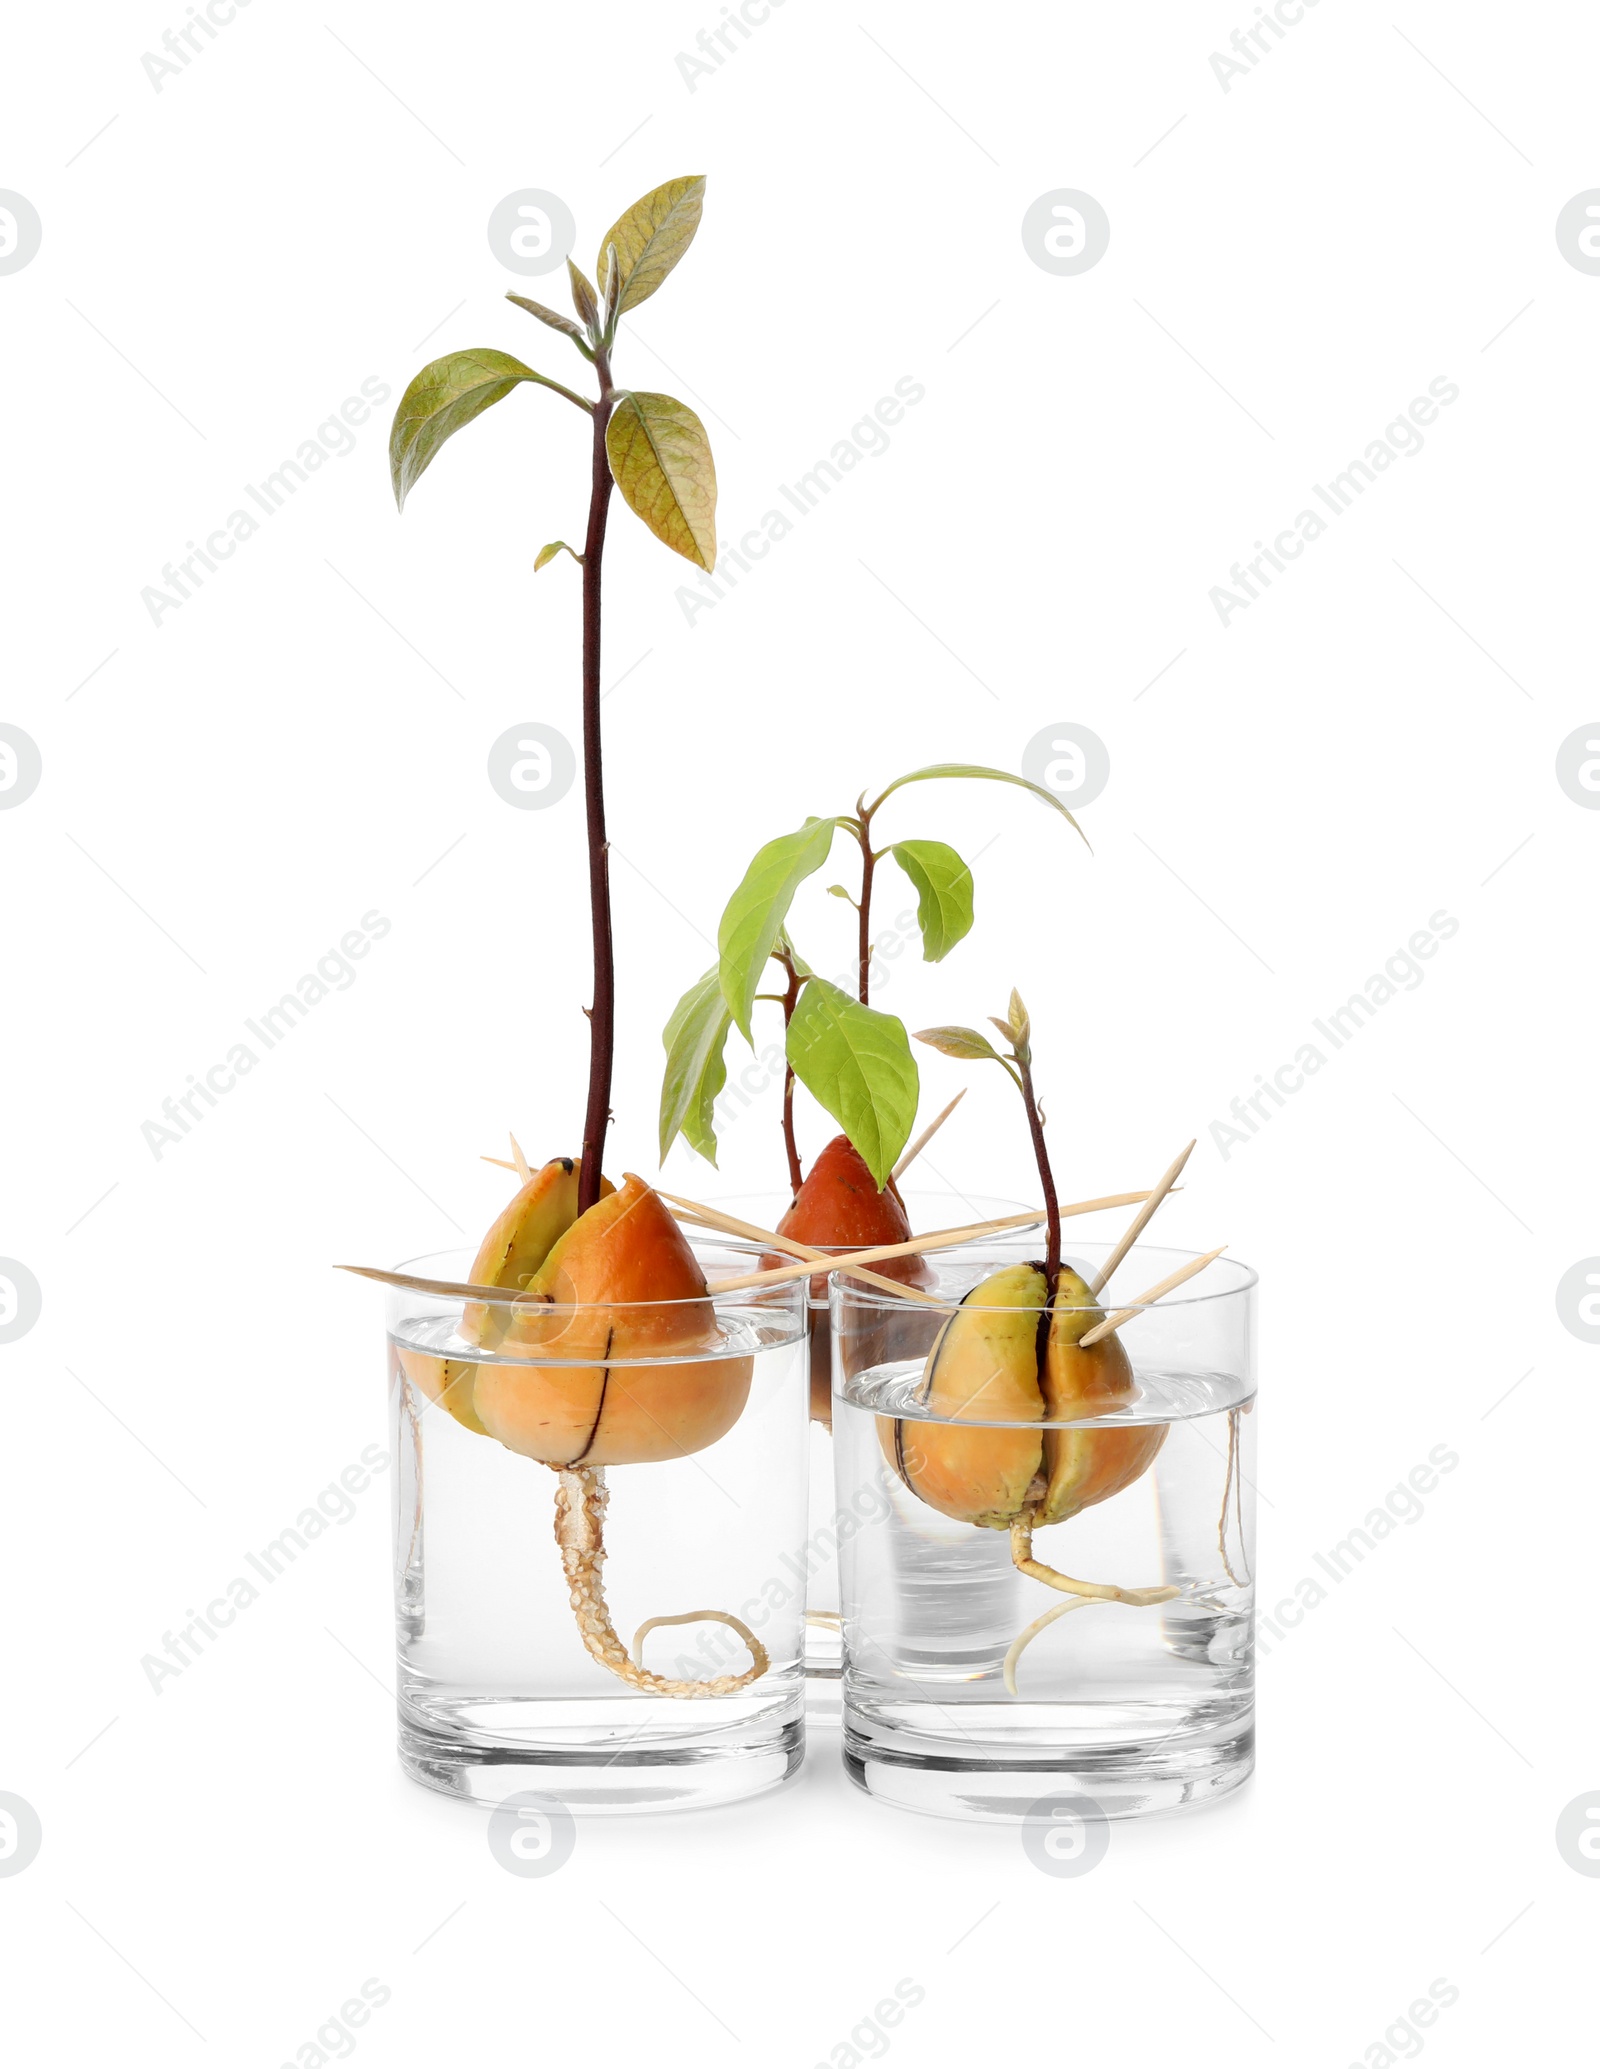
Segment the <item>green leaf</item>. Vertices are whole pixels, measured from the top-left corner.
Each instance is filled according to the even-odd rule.
[[[594,287],[569,257],[567,263],[571,291],[575,307],[581,320],[592,332],[598,329],[600,308]]]
[[[787,1033],[787,1055],[797,1078],[845,1131],[867,1165],[878,1188],[884,1187],[912,1131],[919,1098],[918,1073],[903,1024],[896,1018],[863,1006],[829,981],[813,977],[802,993]]]
[[[917,1031],[915,1038],[958,1060],[1003,1060],[985,1037],[974,1029],[948,1025]]]
[[[894,844],[890,851],[917,889],[919,901],[918,915],[924,946],[924,961],[937,962],[970,931],[974,920],[973,881],[970,869],[953,849],[940,842],[904,841]]]
[[[586,342],[579,326],[571,319],[530,298],[508,291],[506,298],[532,315],[539,321],[569,337],[586,357],[592,360],[594,356]]]
[[[587,411],[591,404],[507,354],[491,348],[453,353],[424,367],[408,386],[398,405],[390,436],[391,477],[398,507],[403,508],[407,494],[449,437],[525,381],[553,388]]]
[[[563,551],[569,554],[581,568],[583,564],[583,556],[570,547],[565,541],[557,540],[547,544],[539,550],[534,563],[534,571],[538,572]]]
[[[831,848],[834,830],[832,820],[811,818],[799,830],[769,842],[758,851],[723,912],[718,935],[720,986],[733,1020],[747,1041],[751,1041],[751,1008],[768,959],[783,933],[785,919],[799,885],[823,866]]]
[[[660,1104],[660,1155],[663,1162],[676,1136],[681,1132],[692,1149],[716,1166],[716,1142],[712,1124],[715,1101],[726,1080],[725,1045],[732,1021],[720,989],[718,967],[714,966],[678,1001],[662,1035],[667,1055]]]
[[[811,978],[815,973],[800,955],[789,936],[786,928],[780,928],[776,946],[785,953],[793,965],[797,977],[803,982]]]
[[[614,479],[627,504],[662,542],[708,571],[714,567],[717,553],[715,525],[716,483],[714,462],[703,424],[692,410],[667,395],[626,391],[617,399],[606,433],[607,453]]]
[[[657,290],[687,250],[699,226],[706,181],[703,175],[671,180],[640,199],[612,226],[600,243],[597,271],[603,274],[607,245],[615,245],[622,285],[618,311],[624,313],[640,304]]]
[[[896,790],[913,782],[941,779],[986,779],[1008,783],[1026,789],[1060,813],[1089,844],[1072,815],[1049,790],[1017,774],[980,765],[956,764],[936,764],[914,771],[890,783],[880,795],[871,808],[873,812]]]

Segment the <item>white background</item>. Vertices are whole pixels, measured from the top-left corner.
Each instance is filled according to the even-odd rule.
[[[1591,721],[1595,344],[1600,285],[1557,251],[1557,211],[1600,179],[1592,111],[1600,26],[1583,7],[1322,0],[1225,92],[1209,61],[1253,6],[846,8],[790,0],[691,91],[674,60],[722,10],[616,3],[601,11],[256,0],[157,93],[140,62],[183,13],[86,3],[17,15],[0,100],[0,182],[38,208],[42,251],[0,284],[7,390],[4,717],[38,742],[44,781],[0,826],[11,986],[2,1252],[38,1275],[45,1318],[1,1355],[7,1644],[0,1783],[39,1811],[44,1849],[0,1889],[5,2031],[19,2059],[287,2063],[367,1976],[393,1991],[358,2041],[372,2064],[483,2058],[849,2063],[852,2029],[906,1976],[927,1990],[890,2052],[934,2065],[1023,2052],[1103,2061],[1383,2063],[1383,2032],[1441,1976],[1461,1994],[1424,2039],[1440,2063],[1579,2058],[1578,1993],[1600,1894],[1555,1848],[1561,1808],[1597,1786],[1591,1588],[1595,1356],[1557,1318],[1558,1279],[1592,1251],[1592,815],[1556,785],[1557,747]],[[851,1792],[825,1736],[796,1785],[735,1813],[588,1827],[558,1878],[518,1882],[490,1858],[479,1816],[408,1786],[394,1767],[384,1489],[158,1697],[139,1661],[384,1431],[377,1298],[328,1268],[476,1240],[505,1190],[480,1158],[513,1126],[536,1157],[573,1150],[580,1129],[587,974],[579,801],[516,813],[485,782],[488,743],[527,719],[577,733],[577,581],[569,562],[530,578],[539,544],[582,534],[587,432],[560,399],[524,389],[450,447],[397,520],[384,465],[387,409],[159,628],[140,596],[372,375],[393,391],[438,352],[492,343],[576,381],[579,359],[500,297],[561,294],[494,261],[484,225],[512,189],[553,189],[577,216],[580,260],[623,205],[664,178],[703,169],[711,187],[694,251],[618,347],[618,379],[685,394],[712,434],[731,539],[907,375],[927,396],[737,590],[690,626],[674,593],[693,576],[618,508],[608,569],[607,705],[622,1021],[612,1166],[653,1173],[660,1027],[756,844],[918,763],[957,756],[1012,767],[1042,727],[1087,724],[1112,757],[1084,848],[1018,791],[929,785],[894,801],[892,830],[978,850],[979,929],[943,966],[896,962],[882,1000],[916,1026],[1029,1000],[1062,1185],[1083,1193],[1147,1183],[1191,1133],[1202,1141],[1162,1239],[1232,1247],[1263,1274],[1262,1599],[1279,1601],[1437,1444],[1460,1468],[1263,1663],[1258,1777],[1217,1812],[1117,1831],[1086,1881],[1037,1874],[1011,1834],[894,1815]],[[371,909],[393,922],[358,972],[159,1160],[140,1129]],[[1443,375],[1460,398],[1266,594],[1223,627],[1207,595]],[[1225,1158],[1210,1128],[1440,909],[1460,931],[1326,1068]],[[1027,1194],[1026,1147],[997,1073],[972,1091],[931,1161],[952,1184]],[[1023,250],[1024,209],[1061,186],[1094,194],[1113,230],[1092,272],[1055,277]],[[770,1098],[728,1128],[720,1175],[674,1151],[680,1185],[770,1188],[779,1148]],[[812,963],[844,965],[850,916],[815,884],[794,921]],[[965,1080],[930,1056],[927,1111]]]

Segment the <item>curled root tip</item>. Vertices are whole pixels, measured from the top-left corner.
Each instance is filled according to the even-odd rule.
[[[707,1610],[650,1619],[641,1626],[635,1640],[636,1654],[647,1632],[659,1625],[711,1620],[723,1622],[737,1631],[750,1650],[752,1666],[740,1675],[722,1675],[703,1680],[683,1680],[658,1675],[644,1668],[624,1647],[612,1623],[603,1588],[603,1522],[608,1496],[603,1467],[559,1468],[555,1512],[555,1534],[569,1588],[570,1601],[584,1647],[597,1662],[625,1683],[646,1693],[679,1698],[703,1698],[735,1693],[767,1673],[770,1656],[746,1626],[726,1612]]]
[[[740,1680],[753,1680],[766,1670],[769,1660],[765,1649],[746,1624],[732,1614],[711,1608],[678,1614],[651,1617],[639,1626],[634,1637],[631,1657],[634,1664],[642,1669],[644,1641],[649,1632],[659,1627],[683,1625],[707,1621],[719,1622],[735,1631],[748,1649],[752,1662],[752,1671]]]

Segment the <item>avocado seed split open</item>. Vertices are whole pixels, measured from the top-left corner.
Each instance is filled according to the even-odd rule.
[[[1033,1533],[1120,1493],[1148,1470],[1167,1435],[1164,1424],[1082,1429],[1071,1424],[1113,1412],[1137,1391],[1128,1355],[1114,1333],[1085,1349],[1079,1341],[1102,1317],[1084,1279],[1068,1265],[1058,1266],[1054,1299],[1048,1303],[1046,1265],[1031,1262],[1002,1267],[973,1288],[945,1324],[927,1360],[916,1403],[935,1419],[879,1417],[880,1444],[890,1465],[910,1491],[945,1516],[1008,1533],[1013,1564],[1019,1571],[1086,1604],[1099,1600],[1143,1608],[1178,1596],[1175,1585],[1133,1589],[1071,1578],[1033,1556]],[[1006,1686],[1015,1694],[1014,1662],[1030,1639],[1073,1604],[1061,1606],[1029,1627],[1006,1656]]]
[[[596,1205],[579,1214],[580,1166],[573,1158],[556,1158],[531,1173],[484,1238],[470,1282],[518,1296],[517,1305],[473,1301],[463,1311],[459,1334],[495,1360],[482,1363],[407,1350],[399,1354],[404,1376],[466,1428],[552,1469],[557,1475],[555,1532],[579,1633],[592,1658],[627,1684],[650,1694],[694,1698],[734,1693],[767,1673],[770,1657],[745,1624],[714,1609],[649,1620],[639,1636],[658,1624],[717,1620],[739,1631],[753,1662],[744,1673],[694,1681],[655,1674],[631,1655],[614,1629],[603,1588],[605,1466],[681,1459],[715,1442],[733,1426],[745,1406],[753,1373],[752,1357],[715,1356],[721,1336],[700,1266],[677,1224],[652,1189],[629,1173],[620,1191],[603,1180]]]
[[[1013,1080],[1024,1107],[1046,1208],[1045,1260],[1002,1267],[973,1288],[946,1322],[927,1360],[917,1402],[931,1420],[879,1417],[880,1445],[909,1491],[942,1513],[981,1527],[1007,1530],[1016,1570],[1073,1598],[1034,1620],[1009,1647],[1003,1666],[1006,1689],[1016,1695],[1015,1664],[1033,1638],[1068,1611],[1099,1601],[1143,1608],[1174,1599],[1183,1591],[1171,1585],[1132,1589],[1074,1579],[1032,1556],[1035,1529],[1062,1521],[1126,1489],[1150,1468],[1166,1437],[1166,1424],[1093,1426],[1135,1398],[1138,1387],[1116,1330],[1148,1301],[1203,1269],[1211,1258],[1194,1261],[1142,1296],[1135,1307],[1104,1315],[1096,1298],[1179,1178],[1194,1144],[1175,1159],[1091,1284],[1062,1260],[1060,1210],[1032,1073],[1031,1019],[1015,988],[1004,1015],[990,1018],[1008,1044],[1004,1053],[975,1028],[946,1026],[923,1031],[917,1038],[958,1060],[993,1062]],[[1230,1440],[1230,1478],[1237,1450]]]

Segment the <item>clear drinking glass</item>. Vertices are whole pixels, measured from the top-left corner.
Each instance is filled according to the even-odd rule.
[[[395,1551],[400,1761],[411,1778],[442,1792],[493,1804],[531,1790],[578,1814],[676,1809],[735,1801],[783,1781],[803,1757],[803,1586],[789,1566],[806,1524],[806,1298],[803,1282],[682,1301],[593,1308],[464,1299],[392,1288],[386,1299],[396,1476]],[[619,1463],[560,1472],[472,1427],[476,1400],[511,1401],[540,1451],[578,1455],[546,1434],[570,1425]],[[402,1267],[412,1275],[458,1282],[470,1277],[471,1255],[446,1252]],[[633,1677],[638,1662],[680,1692],[621,1678],[586,1646],[578,1606],[596,1646]],[[709,1277],[742,1274],[750,1257],[696,1245]],[[559,1495],[566,1544],[554,1535]],[[594,1510],[604,1511],[597,1560]]]
[[[850,1511],[837,1509],[831,1433],[833,1357],[827,1274],[819,1273],[809,1279],[810,1500],[806,1531],[793,1550],[807,1577],[805,1668],[818,1714],[830,1714],[837,1709],[837,1686],[841,1670],[839,1548],[853,1521]],[[900,1193],[914,1234],[1004,1218],[1029,1211],[1025,1203],[982,1195],[912,1189]],[[775,1229],[790,1200],[767,1195],[752,1195],[709,1202],[750,1225]],[[749,1249],[744,1239],[727,1238],[728,1243]],[[699,1252],[696,1231],[684,1230]],[[973,1246],[988,1255],[985,1244]]]
[[[1240,1785],[1253,1765],[1255,1272],[1224,1257],[1118,1329],[1132,1370],[1124,1395],[1075,1420],[1041,1423],[1020,1412],[942,1418],[924,1402],[928,1356],[957,1312],[974,1332],[1003,1324],[1007,1311],[967,1298],[1001,1264],[1039,1259],[1038,1237],[930,1256],[941,1306],[917,1305],[839,1273],[833,1280],[836,1508],[864,1519],[842,1546],[844,1762],[868,1793],[903,1807],[968,1819],[1017,1820],[1063,1790],[1107,1819],[1198,1805]],[[1035,1528],[1030,1557],[1063,1577],[1161,1597],[1132,1604],[1071,1594],[1018,1569],[1009,1521],[1020,1485],[1036,1503],[1053,1461],[1079,1460],[1083,1485],[1108,1491],[1062,1521]],[[1140,1245],[1127,1255],[1102,1306],[1108,1314],[1185,1263],[1191,1253]],[[1110,1246],[1071,1244],[1064,1259],[1089,1282]],[[1001,1528],[950,1512],[997,1504]],[[983,1347],[979,1392],[1004,1358]],[[1015,1642],[1043,1617],[1049,1619],[1018,1653]]]

